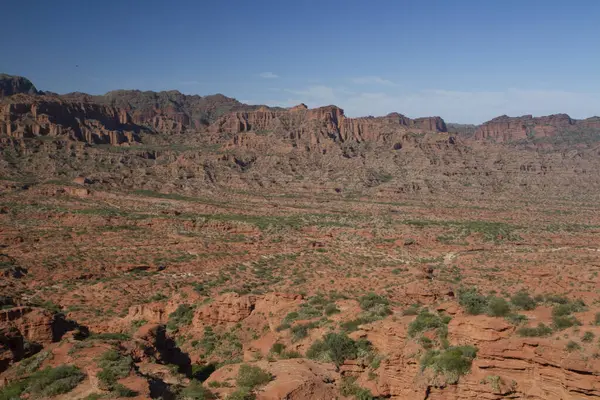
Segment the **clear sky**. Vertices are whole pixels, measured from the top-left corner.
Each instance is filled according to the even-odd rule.
[[[412,117],[438,115],[452,122],[479,123],[499,115],[545,114],[565,112],[578,119],[600,114],[600,1],[596,0],[428,0],[396,1],[228,0],[182,1],[134,0],[0,0],[2,20],[0,27],[0,72],[26,76],[40,89],[62,93],[76,90],[96,94],[119,88],[150,90],[177,89],[184,93],[205,95],[219,92],[245,102],[289,106],[304,102],[310,107],[335,104],[345,109],[348,116],[383,115],[394,110]]]

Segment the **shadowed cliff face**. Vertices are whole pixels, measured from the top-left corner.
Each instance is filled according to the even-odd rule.
[[[27,94],[36,94],[37,90],[31,81],[26,78],[18,76],[13,76],[5,74],[0,74],[0,99],[4,97],[9,96],[16,94],[22,93]]]

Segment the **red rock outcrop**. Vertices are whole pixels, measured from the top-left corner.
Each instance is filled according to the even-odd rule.
[[[600,129],[600,118],[596,117],[590,118],[583,120],[575,120],[571,118],[566,114],[557,114],[541,117],[534,117],[531,115],[527,115],[519,117],[511,117],[504,115],[493,119],[479,126],[475,132],[474,138],[480,140],[488,139],[498,142],[507,142],[524,140],[530,138],[537,138],[552,137],[570,130],[579,128],[596,129]]]
[[[341,108],[334,106],[329,106],[312,109],[308,109],[302,104],[287,110],[281,111],[262,108],[255,111],[232,113],[222,117],[208,128],[213,132],[223,132],[233,134],[244,132],[280,132],[290,139],[310,138],[310,135],[316,135],[315,140],[330,138],[340,141],[377,141],[397,130],[403,131],[410,129],[432,132],[447,132],[446,125],[440,117],[420,118],[414,120],[397,113],[393,113],[383,117],[347,118]]]
[[[257,400],[273,400],[286,399],[293,400],[316,399],[334,399],[340,397],[336,384],[341,379],[332,364],[324,364],[304,359],[290,359],[272,362],[260,361],[253,364],[271,373],[274,380],[257,390],[256,396]],[[235,378],[239,365],[230,365],[221,368],[214,372],[207,381],[208,386],[212,382],[220,382]],[[224,398],[234,390],[233,388],[223,388],[214,390]]]
[[[217,323],[238,322],[248,317],[254,309],[256,301],[255,296],[247,295],[243,296],[236,293],[226,293],[216,298],[210,303],[200,307],[195,311],[194,320],[203,323]]]
[[[19,331],[24,338],[30,341],[44,344],[51,343],[55,338],[54,330],[55,318],[51,312],[40,308],[24,307],[16,307],[9,309],[0,311],[0,328],[6,327],[13,328]]]
[[[131,118],[127,112],[121,109],[92,103],[67,101],[55,96],[38,96],[17,95],[7,98],[0,106],[0,134],[16,138],[27,138],[40,136],[63,137],[88,143],[117,145],[139,141],[139,133],[142,128],[132,123]]]

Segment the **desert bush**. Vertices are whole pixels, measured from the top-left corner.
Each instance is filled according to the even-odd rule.
[[[552,329],[544,324],[540,322],[537,327],[523,327],[517,330],[517,332],[520,336],[527,337],[538,337],[550,335],[552,333]]]
[[[581,350],[581,346],[576,342],[572,340],[568,342],[565,348],[565,350],[571,352],[577,350]]]
[[[326,305],[324,311],[326,316],[329,316],[340,312],[335,303],[330,303]]]
[[[25,379],[12,383],[0,388],[0,400],[9,400],[20,399],[22,394],[28,394],[28,398],[47,398],[70,392],[73,389],[85,378],[85,374],[79,370],[76,366],[70,365],[63,365],[53,368],[49,367],[35,372]]]
[[[510,306],[508,302],[503,298],[494,296],[489,296],[487,303],[487,308],[486,315],[494,317],[502,317],[507,316],[510,312]]]
[[[552,320],[554,329],[559,330],[563,330],[573,326],[581,325],[581,323],[575,316],[569,315],[553,315]]]
[[[446,378],[447,382],[451,384],[457,383],[460,377],[466,374],[470,371],[471,365],[473,360],[476,356],[477,348],[470,346],[460,346],[456,347],[450,347],[444,350],[428,350],[421,360],[421,369],[431,368],[437,374],[443,374]]]
[[[229,400],[255,400],[256,396],[251,391],[246,388],[242,388],[237,390],[229,395],[226,399]]]
[[[274,343],[271,348],[270,351],[271,353],[280,354],[285,350],[285,345],[281,343]]]
[[[420,311],[420,305],[418,304],[414,304],[402,311],[402,315],[407,316],[409,316],[418,315]]]
[[[506,320],[515,325],[519,325],[524,322],[528,320],[528,319],[525,315],[512,313],[505,316]]]
[[[206,388],[200,383],[196,381],[192,381],[188,386],[181,390],[179,397],[183,400],[211,400],[216,398],[214,394],[210,390]]]
[[[379,305],[387,307],[389,306],[389,302],[386,298],[381,296],[374,293],[370,293],[359,298],[359,305],[363,310],[368,311]]]
[[[292,334],[292,339],[293,341],[297,341],[302,339],[308,336],[308,331],[318,326],[318,324],[313,322],[310,323],[294,325],[290,330]]]
[[[179,326],[191,324],[194,312],[193,307],[187,304],[180,304],[176,310],[170,314],[167,324],[167,328],[170,330],[176,330]]]
[[[463,307],[468,314],[475,315],[483,314],[486,310],[488,305],[488,298],[480,294],[476,288],[462,288],[458,290],[458,300],[459,304]]]
[[[409,336],[413,337],[422,332],[434,329],[445,327],[445,324],[440,317],[441,316],[428,312],[430,311],[425,310],[420,312],[417,316],[410,324],[408,328],[408,332]]]
[[[98,366],[103,369],[97,373],[97,379],[98,377],[101,389],[112,391],[118,388],[117,385],[117,380],[128,376],[132,367],[132,358],[121,354],[115,350],[109,350],[102,354],[98,362]]]
[[[269,373],[254,365],[242,364],[239,369],[236,380],[236,382],[239,388],[245,388],[251,390],[258,386],[263,385],[271,381],[272,375]]]
[[[536,300],[530,296],[527,291],[521,290],[513,295],[511,298],[511,302],[517,309],[526,310],[532,310],[536,308],[537,304]]]
[[[364,340],[354,341],[345,334],[335,333],[328,333],[320,340],[315,341],[307,351],[306,356],[309,358],[325,362],[332,362],[339,366],[347,359],[355,359],[369,351],[371,347],[370,343]]]
[[[582,338],[582,341],[587,343],[592,342],[595,337],[594,333],[589,331],[588,331],[586,332],[585,332]]]
[[[341,382],[340,389],[340,393],[344,396],[348,397],[352,396],[357,400],[371,400],[376,399],[368,389],[363,388],[356,384],[356,377],[343,377]]]

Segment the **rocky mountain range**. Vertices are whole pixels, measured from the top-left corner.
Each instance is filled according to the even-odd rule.
[[[167,186],[174,190],[191,192],[209,187],[262,188],[286,187],[298,191],[333,191],[339,193],[366,192],[386,197],[399,193],[429,194],[433,193],[464,194],[506,192],[538,193],[561,186],[564,195],[595,190],[599,182],[595,172],[599,169],[600,117],[576,120],[564,114],[541,117],[498,117],[479,126],[448,124],[440,117],[410,118],[396,112],[382,117],[347,118],[342,109],[334,105],[311,109],[302,104],[291,108],[248,105],[220,94],[202,97],[185,95],[175,91],[160,92],[120,90],[98,96],[80,93],[58,94],[38,91],[27,78],[1,75],[0,145],[4,155],[0,164],[0,171],[9,176],[71,179],[82,174],[94,182],[149,189]],[[143,177],[149,174],[157,178],[149,181]]]

